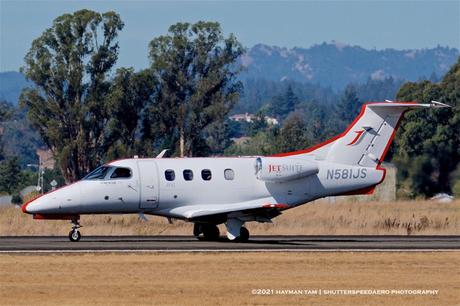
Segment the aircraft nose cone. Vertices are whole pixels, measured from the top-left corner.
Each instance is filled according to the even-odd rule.
[[[37,211],[38,202],[36,200],[42,196],[39,196],[31,199],[21,206],[22,211],[23,213],[32,214]]]

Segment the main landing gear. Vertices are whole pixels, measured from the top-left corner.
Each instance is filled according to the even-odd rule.
[[[247,242],[249,238],[250,235],[248,229],[243,226],[245,222],[237,218],[232,218],[227,220],[225,224],[227,229],[227,238],[232,241],[241,242]]]
[[[228,220],[225,224],[227,229],[227,237],[230,241],[241,242],[247,242],[249,238],[250,234],[247,228],[243,226],[244,222],[239,219],[233,218]],[[211,241],[218,241],[220,236],[219,228],[215,224],[205,223],[195,223],[193,232],[194,236],[200,240]]]
[[[77,220],[76,218],[71,220],[72,226],[72,230],[70,231],[68,236],[70,241],[73,242],[77,242],[80,240],[81,236],[81,235],[78,229],[81,227],[81,226],[78,219]]]
[[[217,225],[205,223],[195,223],[193,232],[194,236],[201,240],[211,241],[215,241],[219,240],[220,234],[219,227],[218,229]],[[199,234],[203,234],[202,238]]]
[[[250,236],[249,230],[245,227],[241,227],[240,232],[240,236],[236,239],[238,240],[236,241],[247,242]]]

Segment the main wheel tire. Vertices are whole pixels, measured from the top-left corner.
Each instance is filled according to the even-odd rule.
[[[209,224],[205,224],[207,225],[202,225],[204,240],[211,241],[216,241],[218,240],[220,236],[220,232],[218,227],[217,225]]]
[[[238,238],[239,241],[242,242],[247,242],[249,238],[250,234],[247,228],[243,227],[241,227],[240,232],[240,236]]]
[[[201,224],[197,223],[194,224],[193,235],[198,238],[199,236],[202,232],[202,228]]]
[[[73,242],[78,242],[80,240],[81,236],[80,232],[77,230],[72,230],[70,231],[68,236],[70,241]]]

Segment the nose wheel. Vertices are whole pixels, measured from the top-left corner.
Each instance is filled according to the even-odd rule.
[[[73,242],[77,242],[80,240],[81,236],[81,235],[78,229],[81,227],[81,226],[78,219],[72,219],[71,224],[72,222],[72,230],[70,231],[68,236],[70,241]]]
[[[68,235],[70,241],[75,242],[79,241],[81,237],[81,236],[80,232],[76,229],[75,230],[71,230],[69,233],[69,237]]]

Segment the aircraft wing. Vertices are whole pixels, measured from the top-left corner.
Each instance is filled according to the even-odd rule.
[[[168,212],[177,216],[188,220],[199,219],[206,219],[206,217],[211,217],[221,215],[226,215],[230,214],[235,215],[250,215],[265,214],[268,212],[275,212],[278,216],[280,211],[289,208],[290,206],[286,204],[272,203],[263,199],[245,202],[232,204],[209,204],[185,206],[174,208]]]

